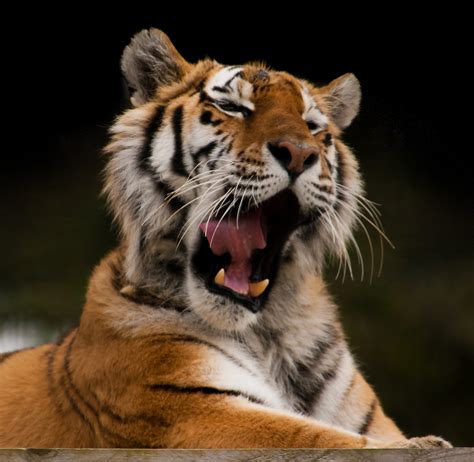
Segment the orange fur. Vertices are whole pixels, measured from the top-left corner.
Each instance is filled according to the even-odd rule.
[[[245,398],[234,396],[214,396],[199,392],[184,394],[158,388],[160,384],[172,384],[177,387],[206,387],[206,347],[179,341],[186,336],[172,332],[129,338],[113,330],[105,323],[102,303],[94,298],[97,292],[102,300],[108,298],[124,305],[131,310],[135,309],[134,303],[120,296],[113,286],[114,275],[113,270],[120,260],[118,254],[112,254],[97,268],[92,280],[80,326],[65,337],[60,344],[52,344],[17,353],[6,359],[0,367],[0,447],[201,447],[362,447],[366,445],[366,437],[335,430],[306,418],[287,415],[247,402]]]

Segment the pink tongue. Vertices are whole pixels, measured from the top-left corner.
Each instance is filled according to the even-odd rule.
[[[251,266],[250,259],[253,249],[264,249],[266,245],[266,240],[261,223],[261,208],[239,216],[238,227],[235,216],[219,223],[219,220],[214,220],[200,224],[200,228],[203,232],[209,243],[213,253],[218,256],[228,252],[231,256],[231,263],[225,270],[225,276],[224,285],[236,292],[247,295],[249,291],[249,280],[251,273]]]

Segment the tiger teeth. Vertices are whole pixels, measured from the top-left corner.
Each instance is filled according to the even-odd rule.
[[[269,283],[269,279],[265,279],[256,283],[250,283],[249,286],[249,295],[254,298],[260,296],[266,289]]]
[[[224,285],[225,275],[225,271],[223,267],[216,275],[214,279],[214,282],[219,285]]]
[[[261,295],[267,288],[269,283],[269,279],[265,279],[256,283],[249,283],[249,290],[248,295],[255,298]],[[224,268],[219,270],[214,279],[214,282],[218,285],[223,286],[225,281],[225,272]]]

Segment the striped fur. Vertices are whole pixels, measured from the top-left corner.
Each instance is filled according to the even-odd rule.
[[[140,32],[125,51],[121,66],[133,92],[134,108],[122,114],[111,129],[105,191],[122,233],[121,246],[102,261],[92,275],[80,325],[57,343],[0,356],[0,446],[201,448],[214,447],[432,447],[449,445],[438,437],[407,439],[384,413],[377,397],[358,370],[346,342],[335,307],[322,279],[323,260],[331,252],[341,259],[344,270],[351,271],[345,258],[363,192],[356,160],[339,136],[357,114],[360,92],[356,77],[347,75],[322,88],[257,64],[228,67],[209,60],[192,65],[184,60],[161,31]],[[282,245],[271,272],[274,277],[259,310],[251,310],[237,299],[210,290],[200,275],[200,225],[217,210],[237,208],[237,213],[264,202],[289,187],[298,201],[303,220]],[[284,170],[267,143],[286,137],[315,150],[318,158],[295,179]],[[284,209],[278,219],[287,220]]]

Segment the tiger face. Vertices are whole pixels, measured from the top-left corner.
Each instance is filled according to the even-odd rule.
[[[157,30],[139,32],[125,50],[122,61],[123,72],[133,93],[131,100],[135,108],[126,112],[112,128],[112,141],[106,150],[112,154],[107,167],[106,192],[124,235],[127,277],[131,284],[148,287],[165,283],[182,296],[184,303],[213,328],[240,331],[257,322],[263,311],[270,312],[274,303],[290,303],[307,273],[320,273],[325,256],[330,251],[343,260],[347,254],[346,241],[351,238],[353,224],[357,217],[357,196],[362,194],[356,159],[340,139],[341,131],[349,125],[359,110],[360,88],[357,79],[349,73],[321,88],[283,72],[274,71],[262,65],[252,63],[240,66],[225,66],[207,59],[192,66],[180,56],[165,34]]]

